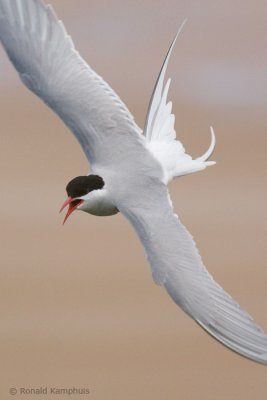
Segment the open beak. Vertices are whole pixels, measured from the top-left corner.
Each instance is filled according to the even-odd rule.
[[[64,224],[70,215],[79,205],[83,203],[84,200],[78,199],[74,200],[73,198],[69,197],[68,197],[66,201],[63,204],[60,210],[60,213],[65,207],[69,206],[69,208],[65,216],[63,223]]]

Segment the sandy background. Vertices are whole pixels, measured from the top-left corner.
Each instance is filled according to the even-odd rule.
[[[78,144],[59,119],[20,83],[4,52],[0,48],[0,102],[1,124],[0,167],[1,196],[0,219],[1,223],[0,340],[1,375],[1,398],[18,397],[31,399],[43,396],[9,396],[9,387],[22,388],[52,387],[65,388],[90,388],[90,396],[46,396],[46,398],[77,398],[129,400],[138,399],[259,400],[267,397],[267,369],[236,355],[214,341],[176,307],[162,289],[154,285],[140,245],[130,226],[121,216],[101,218],[75,213],[64,227],[58,209],[66,197],[65,186],[72,177],[87,173],[88,166]],[[217,147],[214,155],[217,165],[203,172],[176,181],[170,187],[176,211],[193,234],[206,264],[211,273],[254,317],[267,331],[266,170],[267,120],[267,1],[162,0],[154,1],[51,0],[58,14],[64,21],[80,52],[96,71],[103,76],[121,96],[142,126],[153,85],[167,49],[181,21],[187,16],[188,22],[174,52],[168,72],[173,78],[170,97],[173,101],[178,136],[193,156],[202,154],[209,142],[209,124],[213,125],[217,134]]]

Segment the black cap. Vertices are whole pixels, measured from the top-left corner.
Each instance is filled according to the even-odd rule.
[[[66,190],[69,197],[74,198],[80,197],[85,195],[94,190],[102,189],[104,185],[104,181],[103,180],[100,176],[96,175],[90,175],[86,176],[79,176],[71,180],[66,187]]]

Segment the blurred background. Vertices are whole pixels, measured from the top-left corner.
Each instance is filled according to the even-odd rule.
[[[90,398],[99,400],[110,398],[118,400],[147,399],[265,399],[267,391],[266,368],[237,356],[210,338],[171,301],[163,289],[154,284],[140,244],[130,225],[121,215],[102,218],[75,212],[64,227],[58,211],[66,196],[65,187],[69,180],[88,171],[87,162],[76,140],[56,115],[22,85],[1,47],[0,52],[0,106],[1,120],[0,171],[1,193],[1,265],[0,304],[1,310],[0,347],[2,367],[0,393],[6,399],[10,387],[36,388],[42,386],[65,388],[90,388]],[[139,126],[143,126],[150,95],[167,50],[183,19],[187,17],[188,21],[173,53],[167,75],[172,77],[170,96],[176,117],[176,133],[190,155],[197,156],[205,151],[210,141],[209,125],[213,125],[217,136],[217,145],[213,158],[218,164],[202,172],[176,180],[170,188],[176,212],[194,236],[206,266],[214,277],[267,331],[266,175],[267,115],[267,1],[230,0],[168,0],[146,1],[105,0],[50,0],[84,58],[117,92],[135,116]]]

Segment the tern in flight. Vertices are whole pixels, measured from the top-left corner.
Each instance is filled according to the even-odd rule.
[[[165,288],[177,305],[212,336],[235,352],[260,363],[267,364],[267,335],[253,320],[213,279],[204,266],[192,237],[173,210],[167,186],[172,179],[204,169],[215,163],[209,160],[215,145],[215,136],[211,128],[211,145],[204,155],[195,159],[186,153],[180,141],[176,140],[171,102],[167,101],[170,79],[165,83],[164,78],[169,58],[180,29],[166,56],[151,97],[143,134],[128,109],[106,82],[90,68],[76,50],[71,38],[51,7],[40,0],[0,0],[0,39],[10,59],[24,84],[56,112],[70,129],[78,140],[91,166],[91,173],[87,176],[79,176],[71,180],[66,187],[68,197],[61,208],[68,207],[65,221],[74,210],[80,210],[96,215],[111,215],[121,212],[133,226],[142,244],[151,267],[154,281]]]

